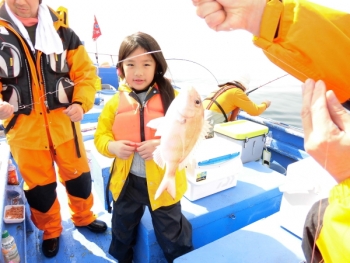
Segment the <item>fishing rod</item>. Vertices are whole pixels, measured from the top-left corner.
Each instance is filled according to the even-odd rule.
[[[173,60],[184,61],[193,63],[200,66],[210,73],[217,83],[219,86],[219,83],[215,76],[214,75],[209,69],[202,65],[194,61],[188,59],[176,58],[166,58],[166,60]]]
[[[249,92],[246,92],[247,95],[252,92],[266,85],[279,79],[289,75],[290,74],[286,74],[284,75],[283,75],[268,82],[253,89],[248,91]]]
[[[188,59],[178,58],[165,58],[165,60],[171,60],[184,61],[188,62],[193,63],[203,68],[208,72],[210,73],[212,77],[213,77],[218,85],[219,85],[219,83],[217,79],[213,73],[207,68],[201,64],[197,62]],[[275,81],[288,75],[290,74],[286,74],[284,75],[279,77],[272,80],[253,89],[246,92],[247,95],[256,90],[266,85]],[[106,55],[110,56],[113,64],[114,64],[113,57],[113,56],[117,56],[118,58],[118,55],[105,53],[87,52],[88,53],[98,55]],[[154,53],[162,52],[162,50],[155,50],[157,51],[146,52],[147,54]],[[122,60],[123,61],[118,61],[118,63],[124,61]],[[138,56],[140,56],[139,54]]]

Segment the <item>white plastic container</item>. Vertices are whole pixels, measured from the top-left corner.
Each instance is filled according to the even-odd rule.
[[[241,147],[241,159],[243,163],[259,160],[261,158],[263,149],[265,144],[266,135],[268,132],[268,127],[251,121],[245,120],[238,120],[214,125],[214,137],[221,137],[233,142]]]
[[[186,171],[187,174],[188,188],[184,196],[191,201],[197,200],[199,199],[230,188],[236,186],[237,182],[237,178],[242,171],[243,165],[240,156],[240,147],[232,143],[227,143],[227,141],[221,138],[213,138],[202,141],[195,153],[195,155],[191,163],[187,166]]]
[[[11,262],[16,263],[20,263],[20,258],[15,241],[13,237],[9,235],[8,231],[6,229],[2,234],[2,253],[4,258],[4,262],[7,263]]]
[[[6,205],[4,211],[4,222],[7,223],[20,223],[24,221],[25,217],[25,206],[23,205]],[[22,211],[22,217],[18,218],[9,217],[6,215],[8,210],[12,209],[10,208],[21,209]]]

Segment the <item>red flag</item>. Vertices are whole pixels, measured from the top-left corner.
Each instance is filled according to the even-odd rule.
[[[100,28],[97,21],[96,16],[94,16],[94,19],[93,32],[92,38],[94,41],[97,40],[98,37],[102,35]]]

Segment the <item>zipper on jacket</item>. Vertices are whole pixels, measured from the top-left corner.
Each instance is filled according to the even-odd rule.
[[[129,93],[129,97],[130,96],[138,102],[139,106],[140,124],[140,130],[141,142],[145,141],[144,123],[144,113],[143,108],[144,110],[144,105],[140,100],[136,93],[133,91]]]
[[[25,66],[28,79],[28,83],[30,96],[31,106],[33,110],[34,107],[34,103],[33,99],[32,88],[31,77],[29,69],[28,61],[25,58],[24,64]],[[25,108],[28,105],[24,105]]]
[[[137,101],[140,107],[139,113],[140,111],[140,132],[141,140],[142,142],[146,140],[145,136],[144,123],[144,110],[145,106],[150,99],[156,94],[160,92],[152,86],[153,87],[150,87],[143,102],[141,102],[139,98],[135,92],[133,91],[128,94]]]
[[[41,72],[43,84],[44,89],[43,91],[44,95],[43,93],[44,97],[44,103],[46,107],[46,112],[49,113],[50,113],[49,107],[47,99],[46,90],[46,85],[44,76],[43,65],[43,60],[42,55],[40,59],[41,68]]]

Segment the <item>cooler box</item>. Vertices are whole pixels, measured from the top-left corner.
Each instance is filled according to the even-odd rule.
[[[240,158],[240,147],[234,144],[227,148],[227,140],[220,138],[212,138],[210,139],[203,140],[196,150],[194,157],[186,167],[186,171],[188,183],[188,188],[184,196],[191,201],[199,199],[232,187],[236,186],[238,176],[241,172],[243,168],[242,162]]]
[[[225,138],[237,144],[241,147],[241,159],[243,163],[259,160],[261,157],[262,153],[265,143],[266,136],[268,132],[268,127],[257,123],[246,120],[238,120],[236,121],[228,122],[220,124],[216,124],[214,127],[214,137],[218,137]]]
[[[311,157],[309,157],[288,165],[285,181],[279,188],[281,192],[283,192],[282,200],[280,210],[280,225],[300,238],[302,238],[304,225],[306,217],[313,204],[319,200],[325,198],[327,198],[331,189],[336,183],[333,177]]]

